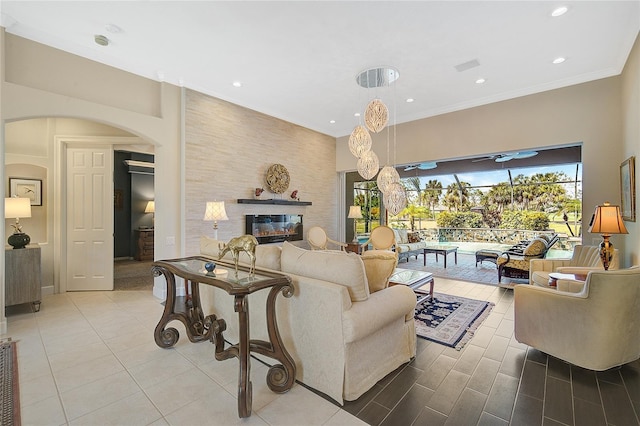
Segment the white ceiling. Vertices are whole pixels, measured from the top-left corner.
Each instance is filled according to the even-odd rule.
[[[11,33],[152,79],[180,85],[337,137],[349,134],[358,121],[355,116],[375,94],[375,90],[358,87],[354,77],[365,69],[385,65],[397,68],[401,76],[391,88],[379,89],[378,95],[389,105],[392,117],[399,123],[620,74],[640,28],[640,1],[419,1],[405,2],[365,1],[343,2],[315,1],[286,2],[198,1],[0,1],[1,24]],[[564,16],[553,18],[550,11],[563,3],[570,8]],[[477,59],[479,66],[458,73],[455,66]],[[108,47],[98,46],[93,39],[99,33],[111,39]],[[568,60],[555,66],[551,61],[561,55]],[[122,32],[108,32],[107,24],[117,25]],[[487,80],[483,85],[474,83],[479,76]],[[240,89],[231,85],[235,80],[243,83]],[[414,103],[405,103],[406,98],[415,98]]]

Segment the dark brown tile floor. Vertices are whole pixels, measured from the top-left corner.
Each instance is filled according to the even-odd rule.
[[[640,425],[640,360],[606,372],[594,372],[570,365],[517,342],[513,336],[513,291],[495,286],[436,278],[436,291],[492,301],[496,304],[491,314],[478,329],[470,342],[460,351],[418,338],[417,356],[410,362],[394,371],[358,400],[345,403],[344,409],[371,425],[549,425]]]

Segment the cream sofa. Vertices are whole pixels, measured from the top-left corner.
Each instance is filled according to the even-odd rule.
[[[633,361],[640,357],[640,268],[634,267],[627,269],[589,272],[585,282],[581,282],[579,288],[575,288],[573,292],[562,291],[533,285],[522,284],[514,286],[514,299],[515,337],[517,341],[528,345],[550,355],[581,367],[597,371],[601,371]]]
[[[569,274],[579,274],[586,275],[591,271],[604,270],[600,257],[600,251],[598,246],[575,245],[572,257],[567,259],[534,259],[530,260],[530,284],[545,287],[549,287],[549,273],[555,272]],[[610,263],[609,270],[619,269],[619,252],[615,248],[613,257]]]
[[[355,400],[388,374],[415,356],[416,338],[414,319],[416,296],[410,288],[400,285],[387,287],[386,283],[396,264],[395,256],[385,259],[372,258],[365,261],[356,254],[337,251],[317,251],[305,250],[286,242],[282,246],[260,245],[256,248],[256,268],[274,270],[290,276],[295,288],[292,298],[278,297],[276,301],[277,322],[283,342],[295,362],[297,380],[327,395],[341,404],[346,400]],[[224,335],[225,339],[234,343],[238,341],[238,322],[231,297],[221,290],[207,286],[199,286],[204,315],[215,313],[227,321],[227,330]],[[265,307],[267,291],[260,291],[250,296],[250,327],[251,339],[268,340],[265,322]],[[218,241],[202,236],[200,250],[202,255],[218,259]],[[241,261],[247,264],[248,258],[242,253]],[[263,358],[272,365],[272,358]],[[365,262],[371,262],[371,267],[365,267]]]
[[[398,260],[406,259],[408,261],[411,256],[415,256],[417,260],[418,254],[424,254],[423,249],[427,246],[426,242],[422,241],[410,241],[410,233],[405,229],[401,229],[393,228],[395,236],[396,242],[396,247],[395,249],[398,254]],[[418,235],[417,233],[413,233],[414,235]]]

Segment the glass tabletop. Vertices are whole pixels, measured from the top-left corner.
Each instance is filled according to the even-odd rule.
[[[393,273],[389,279],[389,281],[398,284],[410,285],[419,281],[423,281],[431,278],[433,274],[429,272],[407,269],[396,268]]]
[[[193,257],[189,258],[168,260],[160,260],[154,263],[154,265],[161,266],[168,266],[171,271],[179,276],[198,281],[198,282],[228,289],[239,288],[244,288],[263,287],[284,281],[289,281],[289,277],[279,274],[256,270],[255,274],[250,274],[247,267],[239,265],[237,273],[233,264],[201,257]],[[208,263],[214,263],[216,268],[211,272],[207,271],[204,266]]]

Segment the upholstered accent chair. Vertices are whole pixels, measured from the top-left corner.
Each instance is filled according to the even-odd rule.
[[[370,243],[372,249],[363,252],[363,256],[372,255],[377,251],[395,252],[396,242],[395,235],[393,229],[384,225],[380,225],[372,230],[370,234],[369,239],[362,244],[362,245],[365,250]]]
[[[591,271],[605,270],[600,257],[600,250],[598,246],[576,245],[571,258],[563,259],[532,259],[530,262],[530,284],[536,285],[544,287],[549,287],[549,273],[555,272],[567,274],[575,274],[586,275]],[[613,258],[609,266],[609,270],[614,270],[619,268],[619,254],[618,249],[615,249]]]
[[[585,281],[576,293],[562,291],[533,285],[521,284],[514,286],[515,337],[517,341],[528,345],[550,355],[580,367],[592,370],[603,371],[636,360],[640,357],[640,268],[636,267],[626,269],[589,272]]]
[[[307,234],[307,240],[312,250],[327,250],[330,244],[335,247],[337,246],[339,250],[343,250],[344,251],[347,246],[347,244],[330,239],[327,235],[323,228],[315,226],[315,227],[310,228]]]

